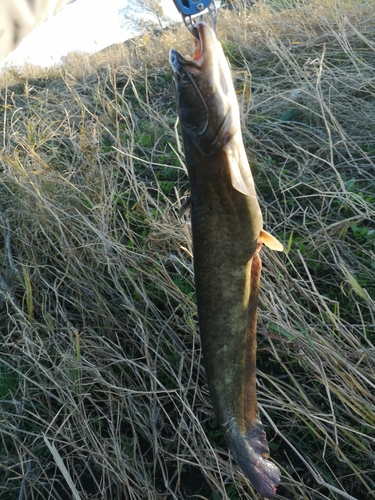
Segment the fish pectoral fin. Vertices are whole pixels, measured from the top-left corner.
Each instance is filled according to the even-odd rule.
[[[265,230],[261,230],[258,241],[264,244],[269,248],[276,251],[284,251],[283,246],[276,238],[266,231]]]
[[[183,203],[180,208],[179,211],[179,217],[181,218],[185,213],[188,209],[189,207],[190,209],[191,200],[190,195]]]
[[[232,187],[246,196],[251,196],[250,191],[246,183],[241,170],[237,156],[233,151],[234,150],[230,147],[227,148],[228,157],[228,161],[231,179]],[[250,175],[251,177],[251,172],[249,166]]]
[[[231,178],[232,186],[238,191],[247,196],[251,196],[251,195],[248,188],[245,183],[239,170],[238,165],[232,165],[230,166]]]

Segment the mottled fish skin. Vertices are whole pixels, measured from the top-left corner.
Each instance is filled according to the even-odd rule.
[[[268,459],[269,451],[263,427],[259,418],[256,394],[256,322],[261,262],[258,252],[263,242],[278,250],[283,248],[270,234],[263,232],[263,221],[241,135],[239,110],[230,70],[221,46],[212,30],[205,23],[197,23],[196,28],[199,36],[192,59],[185,58],[172,48],[170,59],[174,74],[176,95],[182,131],[191,192],[191,216],[193,243],[195,280],[200,331],[205,371],[217,418],[237,462],[254,488],[264,497],[274,497],[280,478],[280,470]]]

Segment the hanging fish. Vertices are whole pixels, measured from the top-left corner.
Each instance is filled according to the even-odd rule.
[[[263,243],[275,250],[282,251],[283,247],[277,240],[263,229],[263,219],[256,194],[254,182],[242,140],[239,109],[229,66],[221,46],[213,30],[205,23],[197,23],[194,27],[197,36],[193,58],[184,57],[172,48],[170,52],[170,62],[173,69],[176,94],[190,184],[190,198],[196,292],[200,333],[206,376],[217,419],[236,460],[253,487],[264,497],[274,497],[280,478],[280,471],[269,459],[269,450],[262,424],[259,417],[256,393],[256,323],[261,262],[259,252]]]

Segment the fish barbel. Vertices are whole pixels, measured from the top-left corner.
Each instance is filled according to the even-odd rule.
[[[269,459],[269,450],[262,424],[259,417],[256,393],[256,322],[261,262],[258,251],[263,243],[276,250],[282,250],[282,245],[272,236],[263,230],[263,220],[256,193],[254,182],[242,140],[239,108],[229,66],[221,46],[212,29],[204,23],[197,23],[195,27],[198,33],[193,58],[184,57],[172,48],[170,52],[170,62],[173,69],[177,102],[182,132],[191,193],[190,197],[195,279],[199,325],[205,371],[217,419],[237,462],[254,488],[264,497],[274,497],[281,472]]]

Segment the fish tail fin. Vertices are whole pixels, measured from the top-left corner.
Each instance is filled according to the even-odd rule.
[[[247,433],[241,433],[235,423],[228,432],[232,434],[228,440],[230,443],[233,454],[236,461],[254,488],[262,495],[267,498],[273,498],[276,494],[276,488],[280,481],[280,471],[276,465],[269,460],[269,450],[263,426],[259,418],[257,418],[251,428]]]

